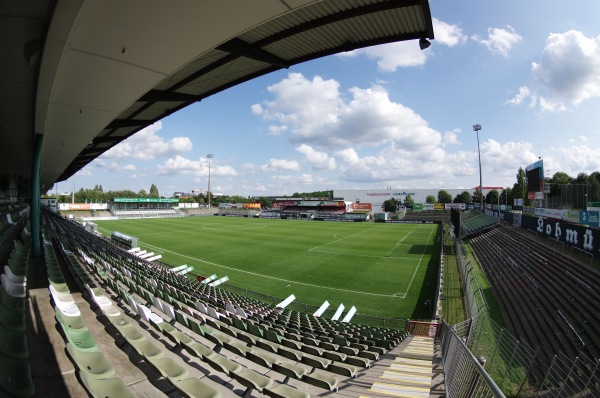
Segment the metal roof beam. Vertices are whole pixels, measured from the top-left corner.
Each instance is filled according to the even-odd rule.
[[[115,129],[123,128],[132,127],[146,126],[152,124],[151,120],[128,119],[115,119],[105,128],[110,130]]]
[[[254,46],[238,38],[234,38],[217,47],[217,49],[222,51],[252,59],[272,65],[278,66],[282,68],[287,68],[289,67],[288,63],[284,60],[263,49]]]
[[[198,101],[198,96],[192,95],[193,94],[180,93],[172,91],[166,91],[153,89],[141,97],[138,101],[141,102],[183,102],[190,103]]]

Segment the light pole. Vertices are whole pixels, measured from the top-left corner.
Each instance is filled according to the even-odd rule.
[[[208,162],[208,193],[208,208],[211,209],[211,193],[210,189],[211,175],[211,160],[214,156],[214,154],[207,154]]]
[[[483,199],[482,182],[482,178],[481,159],[479,141],[479,134],[478,134],[481,129],[482,128],[480,124],[475,124],[472,129],[476,132],[477,136],[478,151],[479,165],[479,170],[480,182],[479,186],[480,202],[480,211],[483,212]]]

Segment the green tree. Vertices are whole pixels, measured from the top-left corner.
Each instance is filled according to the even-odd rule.
[[[261,208],[263,209],[267,209],[272,207],[272,203],[269,199],[268,197],[263,197],[265,196],[261,197],[255,198],[255,202],[256,201],[261,203]]]
[[[443,204],[452,202],[452,198],[450,194],[445,190],[444,191],[443,189],[438,191],[438,203],[443,203]]]
[[[474,206],[479,206],[481,202],[480,189],[477,187],[473,192],[471,196],[472,203],[476,205]]]
[[[405,199],[404,201],[404,205],[410,207],[414,205],[414,198],[413,200],[412,195],[408,194]]]
[[[137,193],[138,197],[143,198],[147,198],[148,196],[147,192],[143,189],[142,189]]]
[[[589,201],[593,201],[595,202],[600,201],[600,172],[597,171],[592,173],[589,177],[589,188],[590,194],[588,200]]]
[[[485,198],[485,203],[490,204],[498,204],[499,202],[499,192],[496,190],[492,190],[490,191],[489,191]]]
[[[456,203],[472,204],[472,200],[471,196],[468,191],[463,191],[463,192],[459,194],[455,197],[453,202]]]
[[[550,184],[550,196],[561,196],[561,185],[566,185],[570,184],[574,179],[565,172],[557,172],[546,182]]]
[[[151,186],[149,192],[149,197],[156,198],[160,197],[159,196],[159,192],[158,189],[155,184],[151,184]]]
[[[425,202],[429,204],[434,204],[436,201],[436,199],[434,195],[427,195],[426,200]]]
[[[527,191],[527,187],[526,174],[524,168],[519,168],[516,177],[516,181],[512,189],[513,199],[523,199],[524,205],[527,205],[526,195]]]
[[[512,205],[513,202],[512,197],[512,190],[508,187],[502,191],[500,195],[500,203],[503,204],[508,205]]]
[[[385,212],[396,212],[398,208],[398,207],[401,203],[394,198],[392,198],[383,202],[382,209]]]

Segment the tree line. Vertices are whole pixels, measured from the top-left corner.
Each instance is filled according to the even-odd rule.
[[[559,203],[551,199],[566,196],[564,191],[571,191],[575,188],[581,188],[577,198],[566,198],[564,202],[573,203],[575,208],[585,208],[585,202],[600,202],[600,172],[595,172],[590,174],[580,173],[574,178],[563,172],[555,172],[552,177],[544,179],[544,184],[550,187],[547,197],[549,203]],[[484,204],[513,205],[515,199],[522,199],[525,206],[533,205],[527,196],[528,189],[526,172],[523,168],[519,168],[516,175],[516,180],[513,185],[502,190],[491,190],[483,198]],[[437,197],[429,194],[426,198],[426,203],[463,203],[467,205],[480,203],[480,193],[478,188],[470,192],[465,190],[453,198],[445,189],[439,189]],[[402,201],[392,198],[385,202],[382,207],[385,212],[392,212],[402,206],[412,206],[414,201],[410,194]]]

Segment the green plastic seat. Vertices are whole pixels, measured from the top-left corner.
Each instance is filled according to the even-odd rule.
[[[304,391],[301,391],[293,387],[289,386],[285,384],[280,384],[274,387],[264,388],[262,393],[272,398],[310,398],[310,394]]]
[[[146,338],[143,333],[141,333],[139,329],[136,327],[126,327],[119,329],[119,330],[121,334],[129,343],[133,342],[137,342],[146,339]]]
[[[126,327],[132,327],[135,325],[134,324],[130,318],[122,313],[119,314],[114,316],[105,314],[107,319],[108,319],[113,326],[119,330]]]
[[[327,371],[341,375],[346,376],[353,378],[357,377],[358,368],[355,366],[347,364],[339,363],[333,362],[335,363],[331,363],[327,368]]]
[[[205,362],[214,369],[231,376],[231,372],[235,371],[239,371],[243,367],[241,365],[221,355],[217,354],[212,356],[204,357],[203,360]]]
[[[232,340],[231,337],[221,334],[214,333],[212,334],[205,335],[206,339],[212,342],[217,346],[222,346],[224,342],[229,342]]]
[[[261,339],[257,337],[246,332],[240,331],[237,335],[237,339],[245,343],[252,345],[256,345],[258,341]]]
[[[266,340],[260,339],[256,341],[256,346],[262,349],[273,353],[277,353],[278,351],[279,345],[275,343]]]
[[[317,357],[313,356],[308,356],[306,355],[302,357],[301,362],[307,365],[317,369],[326,369],[327,367],[331,362],[331,360],[324,358]]]
[[[196,357],[200,359],[207,357],[218,355],[217,353],[208,347],[196,341],[193,341],[189,343],[182,343],[182,347],[191,355]]]
[[[248,351],[246,355],[246,358],[255,363],[269,369],[273,366],[273,364],[277,362],[277,360],[273,357],[269,355],[254,351]]]
[[[274,363],[271,368],[278,373],[282,374],[286,376],[284,383],[287,383],[288,378],[292,378],[300,380],[302,376],[308,373],[308,369],[302,366],[289,363]]]
[[[324,357],[333,361],[344,362],[347,357],[347,355],[342,353],[337,352],[325,351],[323,355]]]
[[[238,341],[233,340],[230,342],[225,342],[223,346],[226,349],[234,353],[243,357],[246,357],[247,354],[250,350],[250,348],[245,344]]]
[[[234,371],[230,372],[230,376],[236,380],[241,384],[247,388],[243,395],[244,397],[251,390],[256,390],[262,393],[263,389],[272,386],[273,380],[268,377],[264,376],[253,370],[249,369],[247,370],[242,370]]]
[[[181,395],[187,398],[220,398],[221,394],[216,390],[208,385],[197,378],[189,378],[181,380],[176,380],[169,378],[174,387],[179,391]]]
[[[164,356],[164,352],[155,344],[152,341],[145,339],[137,341],[129,341],[130,344],[139,355],[144,357],[151,358],[160,358]]]
[[[279,347],[278,352],[280,356],[299,362],[301,361],[304,355],[303,353],[296,350],[285,347]]]
[[[6,328],[14,331],[21,332],[25,332],[26,326],[25,316],[24,312],[14,311],[7,308],[1,300],[0,302],[0,324]]]
[[[8,310],[20,312],[24,312],[26,308],[26,299],[19,297],[15,297],[11,295],[7,292],[2,284],[0,284],[0,300]]]
[[[366,358],[357,357],[353,356],[347,356],[345,363],[347,363],[351,365],[357,366],[365,368],[370,368],[371,364],[370,360]]]
[[[98,351],[98,344],[94,338],[88,330],[73,330],[63,327],[62,329],[67,338],[68,342],[72,344],[76,349],[83,351]]]
[[[91,377],[87,372],[79,372],[80,378],[85,387],[93,398],[134,398],[136,397],[127,386],[120,378],[114,378],[98,379]]]
[[[26,334],[21,332],[17,332],[6,328],[0,325],[0,352],[7,357],[15,359],[28,359],[28,347]]]
[[[74,348],[72,344],[67,343],[66,346],[67,351],[79,369],[81,371],[89,374],[91,378],[103,379],[112,377],[115,373],[114,367],[110,364],[102,353],[98,351],[84,351]]]
[[[168,357],[145,357],[146,359],[162,376],[171,380],[181,380],[188,377],[189,373],[187,370],[172,359]]]
[[[35,387],[31,375],[30,367],[27,361],[19,359],[12,359],[0,354],[0,391],[11,397],[23,398],[32,397],[35,393]]]
[[[58,307],[55,307],[55,317],[63,329],[75,330],[80,331],[88,330],[86,325],[81,316],[68,316],[63,314]]]
[[[310,373],[312,374],[307,374],[302,377],[302,380],[307,383],[315,386],[321,388],[331,391],[337,392],[338,388],[339,381],[337,378],[330,376],[318,373]]]
[[[167,337],[174,343],[178,345],[182,345],[184,343],[190,343],[195,340],[188,335],[176,329],[175,330],[169,331],[164,331],[163,334]]]

